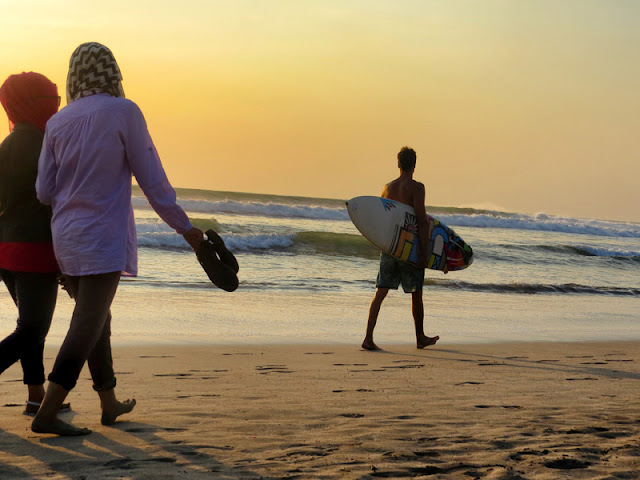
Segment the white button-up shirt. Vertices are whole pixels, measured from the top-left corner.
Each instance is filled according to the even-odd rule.
[[[137,275],[137,238],[131,198],[132,174],[153,208],[163,220],[180,234],[193,228],[185,212],[176,202],[176,194],[167,178],[139,107],[130,100],[112,97],[106,94],[97,94],[73,101],[50,119],[47,125],[39,162],[36,186],[38,199],[44,204],[51,205],[53,210],[52,227],[54,250],[62,273],[77,276],[119,271],[131,275]]]

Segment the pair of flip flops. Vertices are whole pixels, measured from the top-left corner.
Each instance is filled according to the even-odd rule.
[[[238,288],[239,282],[237,276],[239,270],[239,266],[236,257],[226,247],[221,237],[214,230],[207,230],[204,234],[208,237],[202,241],[196,254],[198,260],[201,265],[214,285],[228,292],[233,292]]]

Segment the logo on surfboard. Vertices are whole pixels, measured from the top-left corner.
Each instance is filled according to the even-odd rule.
[[[394,201],[385,198],[381,198],[382,203],[385,211],[389,211],[394,208],[396,208],[396,205]]]
[[[416,216],[408,212],[405,212],[404,226],[401,229],[398,224],[395,231],[394,239],[389,249],[389,253],[393,256],[403,261],[415,263],[419,260],[419,244],[417,236],[417,232],[418,228]]]

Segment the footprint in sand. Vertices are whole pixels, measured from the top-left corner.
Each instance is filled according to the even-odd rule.
[[[222,395],[216,394],[200,394],[198,395],[182,395],[175,397],[178,399],[192,398],[199,397],[219,397]]]
[[[369,393],[374,392],[374,390],[366,389],[357,389],[356,392],[365,393]],[[332,393],[343,393],[347,391],[348,390],[333,390]]]
[[[473,407],[481,409],[495,408],[512,409],[521,409],[522,407],[518,405],[476,405]]]
[[[407,369],[418,368],[422,368],[426,365],[422,364],[410,364],[406,365],[402,365],[386,366],[381,367],[384,369]]]
[[[581,460],[566,458],[548,461],[543,464],[546,468],[569,470],[574,469],[578,469],[587,468],[591,465],[590,462],[581,461]]]
[[[187,428],[167,427],[133,427],[129,428],[125,428],[124,431],[131,433],[136,433],[155,432],[159,431],[176,432],[180,432],[187,431]]]
[[[130,458],[124,458],[107,461],[102,465],[112,468],[129,469],[133,469],[134,467],[132,464],[139,462],[151,462],[170,463],[174,463],[177,461],[175,458],[167,457],[151,457],[137,460]]]
[[[204,370],[195,370],[191,369],[193,370],[189,370],[189,372],[200,373],[218,373],[227,372],[230,371],[226,369],[222,369]]]
[[[290,373],[294,373],[284,365],[265,365],[263,366],[257,366],[256,369],[259,373],[263,375],[271,373],[283,373],[287,374]]]

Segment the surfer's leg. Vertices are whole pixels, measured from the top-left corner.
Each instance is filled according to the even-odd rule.
[[[368,350],[381,350],[373,341],[373,334],[377,321],[382,302],[388,293],[389,289],[383,288],[378,288],[371,303],[369,313],[365,338],[362,344],[362,348]]]
[[[424,333],[423,325],[424,321],[423,289],[420,289],[412,293],[412,312],[414,320],[417,344],[417,348],[421,349],[428,346],[435,344],[439,338],[439,336],[431,337],[427,337]]]

